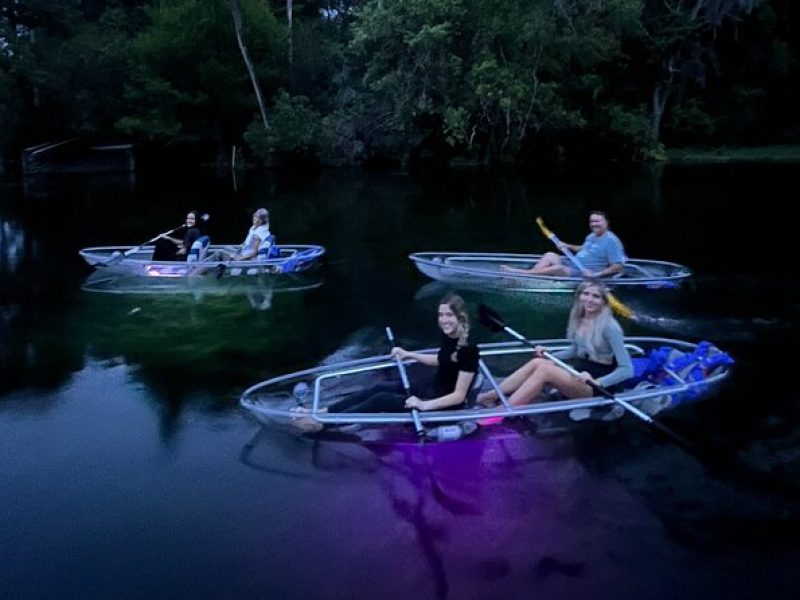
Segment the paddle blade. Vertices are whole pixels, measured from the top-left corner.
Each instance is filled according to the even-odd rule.
[[[536,217],[536,222],[545,237],[550,238],[553,236],[553,233],[546,227],[542,218],[540,217]]]
[[[496,312],[484,304],[479,304],[479,320],[482,325],[491,331],[496,332],[503,331],[505,325],[500,315]]]
[[[632,309],[620,301],[616,296],[609,292],[607,297],[609,305],[614,312],[621,316],[625,318],[631,319],[635,319],[636,315]]]

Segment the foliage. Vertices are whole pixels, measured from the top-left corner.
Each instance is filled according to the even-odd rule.
[[[275,98],[275,104],[271,112],[270,128],[266,131],[259,119],[249,125],[244,139],[259,157],[266,159],[272,156],[300,155],[305,156],[316,155],[319,149],[321,126],[321,115],[311,107],[309,99],[303,96],[292,96],[282,89]]]
[[[259,158],[314,156],[327,163],[447,161],[456,156],[486,163],[531,160],[638,160],[661,156],[662,145],[767,143],[800,140],[800,63],[795,32],[800,26],[800,7],[788,0],[293,0],[290,24],[284,0],[241,0],[245,39],[269,113],[270,130],[264,131],[252,85],[237,45],[229,0],[0,0],[0,154],[17,155],[23,146],[62,136],[115,137],[121,133],[136,141],[227,157],[243,137]]]
[[[215,145],[236,143],[257,107],[250,83],[236,44],[231,14],[226,0],[164,0],[150,11],[151,24],[136,37],[132,47],[134,68],[131,81],[125,88],[126,114],[117,123],[119,129],[127,133],[169,143],[197,143],[211,140]],[[276,22],[263,3],[256,0],[244,0],[242,4],[248,48],[258,67],[258,78],[268,86],[276,77],[275,63],[280,41]]]
[[[16,77],[0,65],[0,87],[3,91],[4,100],[0,105],[0,165],[3,157],[15,154],[15,145],[23,125],[22,120],[24,113],[24,98]]]
[[[112,130],[116,107],[127,69],[128,34],[132,15],[113,3],[92,21],[83,12],[84,4],[76,1],[57,3],[29,1],[15,6],[7,21],[7,57],[10,69],[17,74],[22,88],[33,104],[25,107],[37,113],[37,118],[27,124],[27,136],[38,140],[59,135],[70,136],[83,133],[108,133]]]

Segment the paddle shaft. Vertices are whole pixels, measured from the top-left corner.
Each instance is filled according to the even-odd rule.
[[[124,254],[125,258],[131,254],[136,252],[141,249],[141,247],[151,243],[157,240],[163,236],[167,236],[181,229],[189,227],[185,223],[165,232],[164,232],[137,246],[128,250]],[[209,220],[209,216],[208,212],[198,216],[197,220],[204,223]]]
[[[401,378],[402,383],[407,396],[411,396],[410,384],[405,366],[400,357],[396,355],[395,359]],[[422,437],[424,435],[425,431],[420,419],[418,410],[414,407],[411,411],[415,429],[418,436]],[[394,347],[395,341],[391,328],[387,326],[386,329],[386,335],[391,347]]]
[[[616,397],[611,391],[592,380],[585,380],[585,383],[604,397],[612,400],[624,408],[649,424],[653,424],[654,420],[648,415],[629,403]],[[541,354],[576,377],[581,377],[580,373],[570,365],[551,354],[550,352],[545,351]]]
[[[562,251],[579,271],[582,275],[585,269],[572,251],[550,230],[545,225],[542,218],[540,216],[536,221],[540,229],[545,236],[556,245],[557,248]],[[614,311],[625,317],[633,320],[637,320],[637,316],[632,309],[623,303],[614,295],[609,291],[607,295],[609,304]]]
[[[572,251],[553,233],[548,230],[547,236],[550,240],[573,264],[577,268],[581,274],[584,272],[585,268]]]
[[[629,403],[616,397],[612,392],[593,381],[586,381],[588,385],[605,397],[610,399],[632,414],[650,425],[680,445],[689,450],[696,451],[696,446],[681,436]],[[481,306],[481,320],[488,319],[487,325],[492,325],[500,328],[511,336],[532,348],[537,346],[520,334],[506,325],[498,315],[486,307]],[[544,352],[544,356],[577,377],[581,375],[574,368],[554,356],[548,352]]]
[[[126,257],[140,250],[142,246],[146,246],[146,245],[156,241],[163,236],[167,236],[177,231],[186,227],[183,223],[182,225],[160,234],[154,237],[140,245],[130,249],[124,253]]]
[[[131,248],[121,254],[116,252],[102,264],[109,265],[118,262],[139,251],[142,247],[155,241],[162,237],[173,233],[187,226],[184,224],[163,233],[162,233],[139,245]]]
[[[606,388],[591,380],[587,380],[586,383],[603,396],[613,401],[635,416],[652,426],[684,447],[694,449],[694,445],[684,438],[651,417],[628,402],[617,397]],[[543,355],[550,360],[573,375],[580,377],[580,373],[570,365],[562,361],[550,353],[545,351]]]
[[[651,417],[626,401],[616,398],[615,395],[606,388],[589,379],[586,383],[603,396],[610,399],[619,404],[624,408],[646,422],[651,424],[656,423]],[[550,360],[573,375],[580,377],[580,373],[567,363],[559,359],[550,353],[546,351],[542,354]],[[506,333],[533,348],[537,346],[520,334],[507,326],[498,322]]]

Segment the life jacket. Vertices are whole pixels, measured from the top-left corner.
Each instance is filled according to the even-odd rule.
[[[648,358],[633,358],[634,374],[632,381],[636,388],[649,387],[665,387],[705,381],[735,363],[732,357],[707,341],[701,341],[692,352],[682,352],[674,348],[663,346],[652,351]],[[693,385],[684,391],[671,394],[669,406],[673,407],[683,402],[695,399],[707,391],[707,385]]]

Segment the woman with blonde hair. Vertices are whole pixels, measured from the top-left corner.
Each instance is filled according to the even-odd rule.
[[[577,288],[567,327],[567,337],[571,342],[568,348],[551,354],[569,363],[580,373],[580,377],[576,377],[543,356],[546,347],[538,346],[534,349],[535,357],[518,369],[502,382],[500,389],[507,397],[511,406],[534,402],[547,385],[554,387],[566,398],[581,398],[590,397],[596,392],[587,384],[590,380],[603,387],[610,387],[629,379],[633,374],[632,361],[625,347],[622,329],[612,314],[608,301],[608,290],[600,281],[590,280],[581,283]],[[497,393],[493,390],[478,395],[478,402],[488,407],[498,402]]]
[[[249,260],[255,258],[263,244],[268,243],[271,235],[270,229],[269,212],[266,208],[260,208],[252,214],[252,224],[238,254],[234,256],[234,260]]]

